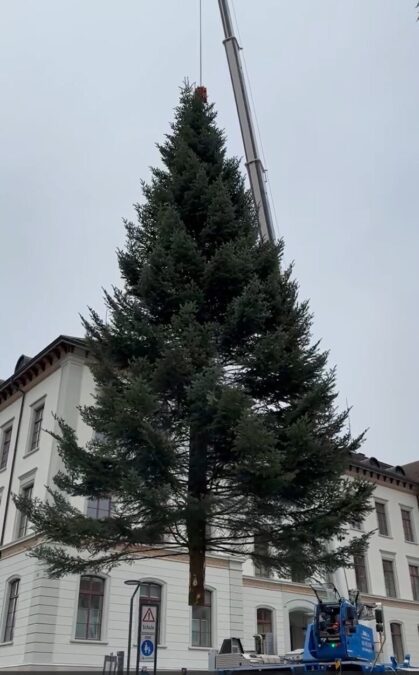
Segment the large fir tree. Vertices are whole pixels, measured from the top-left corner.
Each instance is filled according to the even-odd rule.
[[[367,534],[348,541],[344,533],[349,522],[360,522],[367,511],[371,486],[343,477],[348,458],[359,446],[361,438],[352,439],[346,431],[347,412],[337,412],[334,372],[327,369],[327,355],[310,339],[311,319],[307,303],[297,301],[297,283],[282,262],[283,243],[262,242],[258,235],[257,215],[236,159],[227,159],[224,134],[216,126],[214,109],[189,87],[184,88],[172,128],[160,150],[163,166],[152,171],[151,183],[143,185],[144,201],[136,207],[138,224],[126,223],[126,248],[117,254],[124,287],[106,295],[109,321],[105,323],[94,310],[85,325],[97,391],[95,404],[82,410],[83,419],[97,433],[88,447],[80,447],[74,431],[62,422],[57,444],[65,469],[57,475],[47,503],[16,499],[45,541],[34,553],[46,562],[51,576],[108,568],[146,554],[159,556],[187,550],[190,561],[189,603],[203,603],[206,552],[252,555],[255,562],[283,574],[311,575],[351,563],[351,557],[366,544]],[[111,494],[115,506],[111,518],[92,520],[71,505],[68,496],[98,497]]]

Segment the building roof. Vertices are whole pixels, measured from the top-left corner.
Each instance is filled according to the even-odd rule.
[[[0,380],[0,403],[8,398],[15,393],[17,388],[24,386],[45,369],[64,354],[74,351],[75,348],[85,348],[86,344],[84,338],[60,335],[39,353],[33,357],[22,355],[17,360],[13,374],[3,381]]]
[[[392,465],[382,461],[380,461],[374,457],[368,457],[362,453],[354,453],[351,457],[351,462],[359,466],[366,467],[373,470],[378,470],[385,473],[399,476],[404,476],[413,479],[413,476],[409,475],[408,465]]]
[[[408,476],[413,480],[417,481],[419,484],[419,461],[416,461],[403,465],[403,467],[405,471],[407,476]]]
[[[419,462],[415,462],[403,466],[399,465],[393,466],[385,462],[380,461],[374,457],[368,457],[362,453],[352,453],[350,458],[349,471],[369,480],[379,481],[400,489],[414,490],[417,495],[419,492]],[[414,470],[416,464],[416,471]]]

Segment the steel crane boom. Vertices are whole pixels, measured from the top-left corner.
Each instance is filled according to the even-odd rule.
[[[246,164],[251,188],[258,213],[261,236],[275,242],[275,232],[266,188],[265,171],[259,155],[246,86],[240,55],[240,49],[237,39],[234,34],[228,0],[218,0],[225,37],[224,42],[231,79],[234,93],[246,158]]]

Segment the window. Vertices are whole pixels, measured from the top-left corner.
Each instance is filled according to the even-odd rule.
[[[42,422],[44,409],[44,403],[34,409],[33,413],[32,430],[31,442],[30,443],[29,452],[34,452],[39,448],[39,444],[41,429]]]
[[[293,568],[292,568],[290,573],[291,575],[291,581],[295,583],[306,583],[306,579],[307,579],[306,575],[300,570]]]
[[[382,535],[389,536],[389,532],[388,528],[385,503],[380,502],[375,502],[375,507],[377,516],[378,526],[379,533]]]
[[[270,568],[267,566],[261,563],[256,562],[254,563],[255,571],[255,575],[259,577],[262,577],[269,578],[272,576],[272,572]]]
[[[206,544],[207,550],[211,550],[214,539],[216,536],[216,530],[214,526],[207,522],[205,525],[205,532]]]
[[[403,662],[404,658],[404,650],[402,634],[402,628],[401,624],[393,622],[394,623],[390,623],[390,626],[392,641],[394,655],[399,663]]]
[[[416,601],[419,601],[419,567],[416,565],[409,564],[409,573],[411,582],[413,599]]]
[[[6,468],[7,464],[10,446],[12,433],[12,428],[11,426],[3,431],[3,435],[1,447],[0,464],[0,470]]]
[[[268,654],[274,654],[273,635],[273,617],[272,610],[267,608],[257,608],[257,634],[265,636],[263,646],[263,653]]]
[[[383,568],[385,585],[386,591],[386,595],[389,597],[397,597],[395,578],[394,569],[394,564],[392,560],[383,559]]]
[[[211,632],[212,610],[212,591],[205,590],[204,606],[192,606],[192,646],[201,647],[211,647],[212,631]]]
[[[264,539],[262,535],[257,535],[257,533],[254,537],[254,553],[262,557],[269,557],[269,545]],[[262,560],[254,560],[255,575],[261,577],[266,577],[268,578],[272,576],[272,571],[268,565]]]
[[[358,522],[354,521],[351,521],[350,526],[353,529],[358,531],[362,531],[362,524]]]
[[[101,498],[93,498],[88,500],[87,509],[87,515],[91,518],[97,519],[108,518],[111,516],[112,505],[112,501],[111,497],[105,497]]]
[[[19,514],[18,520],[17,537],[19,538],[24,536],[28,533],[29,521],[27,515],[21,512]],[[26,498],[30,499],[32,496],[33,487],[33,483],[24,486],[21,491],[21,495]]]
[[[140,589],[140,600],[141,604],[157,604],[159,607],[159,616],[158,627],[157,642],[160,643],[161,629],[161,601],[162,589],[161,585],[156,583],[150,582],[142,582]]]
[[[364,593],[368,593],[368,584],[366,564],[366,560],[365,555],[354,556],[354,568],[357,588],[360,592]]]
[[[80,583],[76,629],[75,639],[88,640],[100,640],[101,636],[104,592],[105,581],[101,577],[93,576],[81,576]]]
[[[8,592],[7,610],[6,614],[4,631],[3,640],[5,642],[9,642],[13,640],[16,616],[17,605],[19,590],[19,579],[14,579],[9,583]]]
[[[401,513],[404,535],[406,542],[414,542],[413,527],[412,528],[411,513],[409,509],[401,508]]]

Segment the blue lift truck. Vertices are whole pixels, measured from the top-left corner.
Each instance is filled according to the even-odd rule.
[[[410,656],[406,655],[403,662],[399,664],[393,656],[389,663],[383,663],[381,658],[385,639],[383,610],[381,606],[366,605],[359,602],[359,593],[354,593],[350,599],[341,598],[335,589],[335,598],[330,601],[322,600],[315,590],[318,601],[316,606],[312,623],[307,626],[304,648],[299,655],[292,653],[283,657],[262,654],[263,636],[256,636],[256,649],[252,652],[244,652],[240,639],[232,638],[224,641],[220,651],[215,660],[216,669],[219,675],[236,675],[263,671],[264,675],[272,674],[291,673],[297,674],[334,672],[343,673],[379,673],[386,672],[409,673],[419,673],[419,669],[410,665]]]

